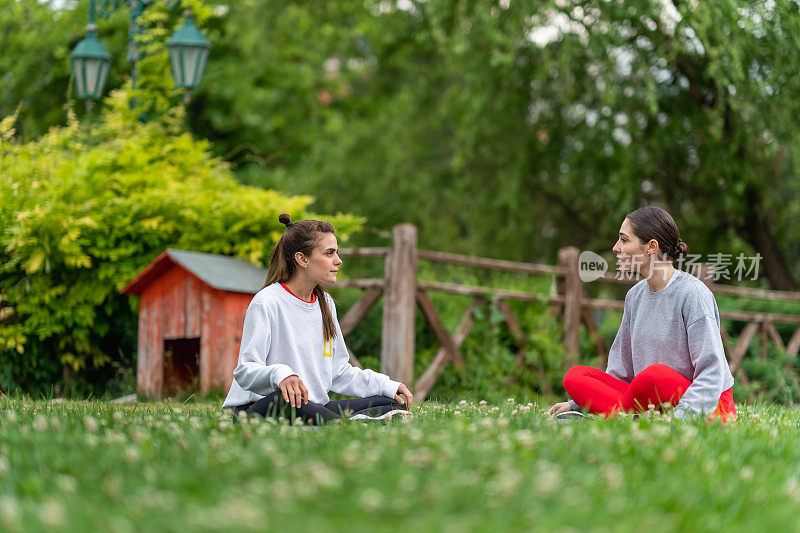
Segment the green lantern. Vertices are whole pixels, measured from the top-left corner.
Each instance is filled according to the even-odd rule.
[[[77,98],[90,98],[96,100],[101,98],[111,63],[111,56],[107,49],[97,37],[95,25],[91,24],[87,26],[87,36],[78,43],[70,56],[75,79]]]
[[[188,89],[195,89],[200,83],[211,46],[209,41],[195,25],[191,12],[184,12],[185,18],[184,25],[173,33],[167,44],[174,82],[177,87]]]

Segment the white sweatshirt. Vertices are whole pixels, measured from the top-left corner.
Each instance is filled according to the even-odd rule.
[[[400,384],[381,373],[360,369],[349,364],[349,356],[338,321],[333,300],[326,292],[326,298],[336,326],[336,337],[331,341],[323,342],[322,314],[318,302],[308,303],[293,295],[278,282],[264,288],[255,295],[246,312],[237,368],[234,371],[232,384],[223,405],[224,408],[239,406],[256,401],[278,389],[279,382],[292,375],[297,375],[308,389],[310,402],[324,405],[329,402],[328,392],[333,391],[345,395],[359,397],[379,396],[394,397]]]

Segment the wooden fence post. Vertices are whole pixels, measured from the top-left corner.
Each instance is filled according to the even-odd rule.
[[[398,224],[393,228],[392,235],[393,241],[392,248],[386,257],[382,337],[381,372],[388,375],[393,379],[411,386],[413,379],[415,344],[415,321],[417,286],[417,228],[411,224]]]
[[[583,285],[579,275],[579,250],[575,247],[565,247],[558,250],[559,266],[564,270],[564,294],[565,298],[564,309],[564,325],[565,329],[564,342],[564,347],[568,357],[567,364],[571,366],[577,365],[580,345],[581,303]]]

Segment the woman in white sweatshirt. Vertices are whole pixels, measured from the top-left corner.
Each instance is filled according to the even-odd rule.
[[[587,366],[574,366],[567,373],[562,384],[572,400],[555,404],[549,411],[561,418],[578,417],[577,408],[609,416],[619,411],[638,411],[668,403],[675,406],[674,416],[679,419],[689,416],[718,416],[724,421],[737,419],[732,393],[733,379],[725,356],[720,330],[720,317],[714,296],[704,283],[692,275],[674,268],[673,262],[686,254],[689,247],[680,239],[678,228],[671,216],[661,207],[649,206],[630,213],[622,223],[618,239],[613,248],[622,271],[637,272],[646,278],[630,289],[626,296],[621,325],[610,351],[606,373]]]
[[[342,264],[333,227],[327,222],[308,220],[292,223],[288,214],[281,214],[279,219],[287,228],[272,251],[265,286],[255,295],[246,312],[238,362],[231,387],[222,407],[232,409],[234,416],[240,412],[287,419],[291,422],[299,417],[307,424],[319,424],[341,418],[344,412],[354,413],[354,418],[389,418],[397,414],[408,414],[413,398],[407,386],[377,372],[360,369],[349,364],[349,355],[337,318],[333,300],[324,288],[325,284],[336,282],[338,268]],[[330,401],[327,394],[331,391],[358,398],[351,400]]]

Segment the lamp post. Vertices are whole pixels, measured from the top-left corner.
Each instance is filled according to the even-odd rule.
[[[190,90],[195,88],[199,85],[211,47],[211,43],[195,25],[191,11],[187,9],[184,13],[184,25],[173,33],[167,44],[173,78],[176,86],[184,89],[184,99],[188,102]]]
[[[111,62],[111,56],[97,36],[96,14],[106,19],[118,8],[121,0],[89,0],[89,20],[86,37],[78,43],[70,55],[75,81],[77,97],[91,101],[101,99]],[[191,11],[187,9],[184,13],[185,21],[183,26],[174,32],[167,44],[169,51],[173,77],[176,86],[184,89],[184,100],[188,101],[189,91],[199,85],[210,49],[211,44],[194,23]],[[136,88],[137,64],[139,57],[138,44],[135,37],[142,32],[137,20],[155,0],[123,0],[130,7],[129,44],[128,60],[132,63],[132,85]],[[163,0],[171,9],[180,4],[181,0]]]

